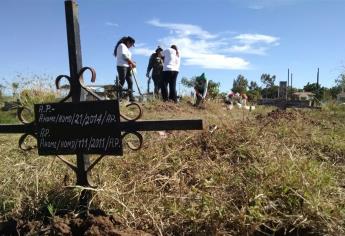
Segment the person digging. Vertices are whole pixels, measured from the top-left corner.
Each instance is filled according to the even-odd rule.
[[[203,73],[199,76],[197,78],[196,76],[194,90],[195,88],[195,94],[196,98],[195,99],[195,103],[192,105],[199,108],[201,104],[204,103],[207,94],[208,86],[208,79],[206,78],[204,73]]]

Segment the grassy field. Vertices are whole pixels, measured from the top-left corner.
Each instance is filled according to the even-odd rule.
[[[177,104],[152,101],[141,105],[144,111],[143,120],[164,119],[203,119],[204,131],[176,131],[163,134],[156,132],[143,132],[144,142],[143,148],[138,151],[131,151],[126,147],[124,157],[107,156],[93,169],[92,178],[97,187],[90,207],[102,210],[120,219],[123,225],[157,235],[274,235],[309,235],[345,235],[345,109],[332,105],[326,106],[321,110],[289,109],[285,111],[277,111],[273,108],[259,107],[252,111],[236,109],[228,110],[224,104],[208,102],[206,109],[196,109],[185,101]],[[0,213],[2,221],[14,217],[30,220],[41,220],[75,210],[81,187],[75,187],[75,176],[66,166],[55,157],[39,157],[36,150],[24,152],[18,148],[18,135],[2,135],[0,137]],[[75,161],[73,156],[67,157],[70,161]]]

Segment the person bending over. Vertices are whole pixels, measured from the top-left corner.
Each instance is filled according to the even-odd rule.
[[[195,89],[195,95],[196,97],[194,106],[199,107],[200,104],[205,101],[206,95],[207,95],[208,85],[208,79],[206,78],[204,73],[201,73],[203,74],[197,77],[196,77],[194,89]]]

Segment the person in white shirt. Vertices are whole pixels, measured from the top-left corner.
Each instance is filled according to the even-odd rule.
[[[133,86],[132,73],[132,69],[136,68],[136,64],[135,63],[132,59],[132,55],[130,51],[128,50],[133,46],[134,46],[135,41],[132,37],[128,36],[129,37],[124,37],[119,40],[116,45],[114,51],[114,55],[116,58],[117,71],[118,73],[119,81],[121,88],[122,89],[125,82],[126,80],[128,86],[128,90],[129,98],[130,101],[135,101],[133,94]]]
[[[178,49],[177,49],[176,45],[172,45],[171,47],[163,51],[163,58],[164,62],[163,66],[162,81],[161,90],[163,101],[167,101],[169,99],[175,101],[173,102],[177,102],[176,82],[179,71],[180,63],[180,57]],[[169,94],[168,91],[168,85],[169,87]]]

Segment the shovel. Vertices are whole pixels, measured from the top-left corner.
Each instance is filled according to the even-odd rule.
[[[140,99],[142,102],[143,98],[143,94],[142,94],[137,82],[134,70],[132,69],[131,71],[136,85],[138,90],[139,96],[140,94]]]

